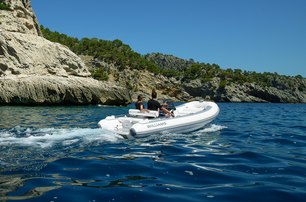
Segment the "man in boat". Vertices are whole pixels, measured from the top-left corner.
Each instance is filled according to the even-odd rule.
[[[149,110],[145,109],[143,103],[143,96],[142,95],[138,95],[137,100],[135,103],[135,108],[141,111],[142,112],[149,112]]]
[[[157,92],[153,89],[151,94],[151,98],[148,102],[148,109],[150,110],[154,110],[159,112],[159,114],[161,109],[163,113],[167,116],[173,116],[173,113],[168,110],[165,106],[160,104],[157,100]]]

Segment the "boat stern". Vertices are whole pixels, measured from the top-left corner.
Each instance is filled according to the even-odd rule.
[[[119,120],[114,117],[116,116],[107,116],[106,118],[98,122],[98,126],[103,129],[111,131],[115,131],[114,132],[119,130],[122,129],[122,125]]]

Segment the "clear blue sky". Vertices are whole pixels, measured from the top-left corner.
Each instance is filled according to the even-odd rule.
[[[306,0],[89,0],[85,1],[77,0],[54,0],[50,1],[32,0],[32,5],[38,19],[39,23],[55,31],[79,38],[88,37],[109,40],[119,39],[130,46],[133,50],[141,54],[157,52],[174,55],[181,58],[190,59],[201,62],[219,64],[223,69],[230,68],[239,68],[244,70],[262,72],[275,72],[286,75],[301,75],[306,78]]]

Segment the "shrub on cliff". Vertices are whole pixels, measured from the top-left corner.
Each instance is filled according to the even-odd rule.
[[[92,77],[97,80],[106,81],[108,80],[108,72],[106,71],[102,68],[97,68],[99,69],[94,69],[96,70],[92,71]]]
[[[2,2],[0,2],[0,10],[6,10],[10,11],[11,10],[10,6]]]

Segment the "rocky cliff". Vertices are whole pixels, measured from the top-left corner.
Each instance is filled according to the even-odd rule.
[[[119,87],[109,83],[95,80],[91,77],[87,67],[80,58],[66,47],[60,44],[51,42],[42,37],[35,15],[32,10],[31,5],[29,0],[1,0],[0,3],[7,6],[8,8],[0,10],[0,98],[0,104],[29,104],[33,105],[54,104],[108,104],[123,105],[131,102],[131,97],[128,91],[123,87]]]
[[[30,0],[0,0],[0,3],[7,6],[9,8],[1,10],[0,11],[0,17],[1,15],[0,25],[2,29],[7,31],[14,32],[37,35],[41,36],[41,31],[40,31],[38,22],[30,4]]]
[[[203,82],[199,80],[194,80],[183,84],[184,91],[185,91],[190,95],[194,97],[199,97],[220,102],[260,102],[283,103],[306,103],[306,96],[305,91],[301,91],[296,88],[283,90],[270,86],[263,86],[253,83],[246,82],[242,84],[235,83],[231,83],[221,87],[219,78],[215,78],[211,81]]]
[[[113,64],[106,63],[89,56],[81,57],[91,69],[104,68],[109,74],[109,82],[113,83],[119,86],[126,86],[131,93],[134,99],[141,93],[148,101],[152,88],[156,89],[160,99],[171,99],[175,101],[206,100],[212,100],[218,102],[261,102],[284,103],[306,103],[306,79],[277,75],[259,75],[267,79],[271,76],[270,81],[271,85],[252,82],[235,80],[224,84],[224,80],[219,76],[214,75],[210,78],[204,80],[200,78],[190,79],[186,79],[182,76],[172,77],[168,77],[161,75],[157,75],[151,72],[144,70],[139,70],[127,68],[119,71],[117,67]],[[175,69],[176,65],[179,71],[185,71],[197,62],[190,60],[184,60],[170,55],[156,54],[150,54],[145,57],[150,59],[163,68]],[[218,73],[223,75],[223,70],[217,68]]]
[[[263,74],[251,72],[247,72],[228,70],[222,70],[219,66],[214,64],[212,65],[198,63],[191,60],[185,60],[169,55],[164,55],[159,53],[155,53],[144,56],[148,59],[154,62],[164,69],[173,69],[175,66],[180,67],[176,70],[187,72],[194,63],[196,67],[200,67],[195,74],[200,74],[197,78],[187,79],[178,78],[180,85],[175,85],[178,90],[176,91],[186,93],[183,97],[187,99],[204,99],[213,100],[219,102],[262,102],[285,103],[306,103],[306,79],[300,76],[293,77],[280,75],[269,73]],[[253,79],[258,77],[261,77],[259,79],[255,80]]]
[[[130,99],[130,96],[126,90],[122,88],[92,79],[86,78],[65,77],[61,77],[49,75],[34,75],[30,76],[24,75],[0,78],[0,104],[16,105],[14,104],[23,105],[65,105],[96,104],[122,105],[126,105]]]

